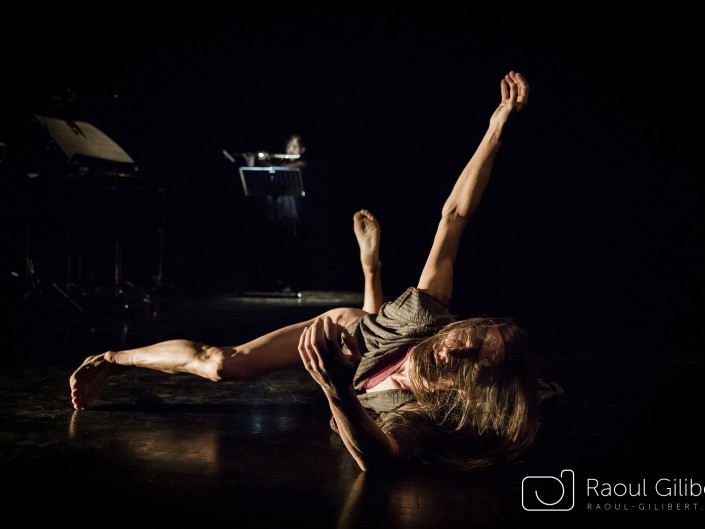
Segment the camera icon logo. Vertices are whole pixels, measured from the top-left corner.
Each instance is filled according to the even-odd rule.
[[[573,509],[575,502],[575,478],[574,471],[569,469],[565,469],[561,471],[560,478],[553,476],[526,476],[522,481],[522,507],[527,511],[569,511]]]

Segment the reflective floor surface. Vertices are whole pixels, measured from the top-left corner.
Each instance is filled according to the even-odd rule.
[[[685,494],[684,484],[705,485],[702,426],[702,363],[638,362],[617,356],[607,364],[556,356],[540,359],[541,374],[561,383],[567,393],[559,400],[544,404],[543,423],[537,444],[519,461],[466,475],[413,463],[377,472],[361,473],[330,426],[326,401],[303,368],[294,368],[252,381],[216,383],[188,375],[169,375],[137,369],[111,377],[92,410],[74,411],[70,404],[68,378],[83,350],[121,340],[128,344],[191,334],[235,342],[274,323],[304,318],[331,306],[357,304],[357,294],[310,293],[302,298],[219,296],[173,298],[157,320],[114,325],[104,317],[87,338],[74,339],[75,351],[64,350],[51,362],[51,349],[33,344],[32,362],[8,362],[0,371],[0,471],[5,515],[31,516],[86,526],[164,525],[201,526],[348,528],[601,527],[622,523],[639,524],[659,518],[675,527],[702,527],[705,517],[705,492],[699,495],[694,485]],[[536,482],[558,503],[536,511]],[[561,496],[553,487],[562,482]]]

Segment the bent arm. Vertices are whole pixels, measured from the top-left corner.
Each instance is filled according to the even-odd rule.
[[[476,150],[462,171],[442,209],[441,217],[432,246],[420,277],[418,288],[445,303],[449,303],[452,296],[454,266],[461,237],[469,220],[478,207],[490,178],[495,159],[502,143],[504,130],[512,115],[522,109],[528,102],[528,85],[523,77],[517,73],[511,72],[501,80],[502,101],[490,118],[489,126]]]
[[[399,459],[400,449],[395,439],[390,435],[384,432],[369,414],[365,410],[351,386],[344,391],[335,396],[326,392],[330,408],[339,433],[347,449],[363,471],[389,463]]]
[[[339,433],[347,449],[362,470],[366,471],[373,467],[389,463],[399,458],[400,450],[394,439],[383,431],[366,411],[355,393],[352,382],[355,371],[360,362],[361,357],[355,341],[345,329],[334,324],[330,317],[323,317],[316,320],[302,332],[298,347],[304,366],[312,377],[321,387],[327,399]]]

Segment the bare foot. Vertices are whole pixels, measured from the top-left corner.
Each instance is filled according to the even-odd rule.
[[[367,210],[363,209],[354,214],[354,230],[360,249],[360,258],[364,272],[374,272],[378,271],[381,264],[379,257],[379,252],[381,233],[379,223],[373,214]]]
[[[114,371],[117,366],[108,362],[105,358],[107,353],[100,354],[88,357],[76,371],[71,375],[70,379],[71,397],[74,408],[78,410],[90,408],[109,375]]]

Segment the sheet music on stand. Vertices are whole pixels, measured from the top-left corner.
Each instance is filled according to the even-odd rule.
[[[239,167],[239,172],[245,196],[261,196],[272,195],[276,196],[285,195],[304,197],[305,193],[302,177],[301,170],[297,168],[290,168],[274,166],[268,167],[247,167]]]
[[[107,135],[96,127],[84,121],[74,121],[39,115],[35,115],[36,119],[46,130],[59,147],[71,161],[78,155],[101,160],[130,164],[135,164],[134,160],[116,143]]]

